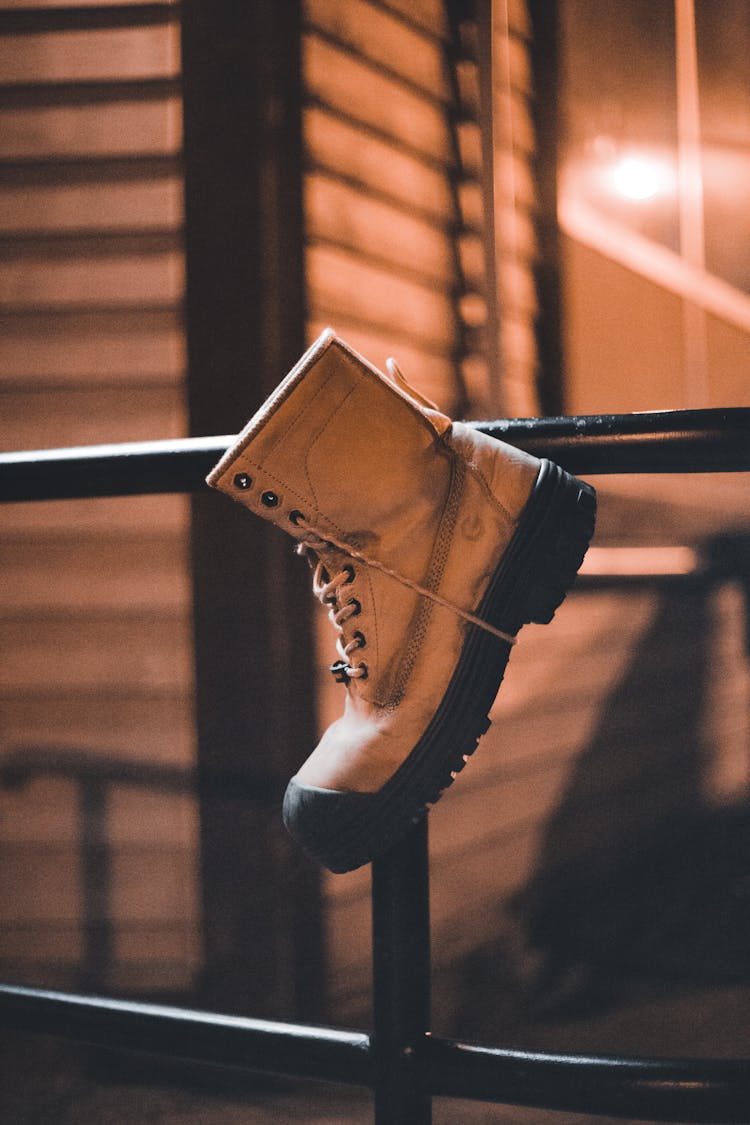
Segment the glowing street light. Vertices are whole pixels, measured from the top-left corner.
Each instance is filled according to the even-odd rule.
[[[662,193],[672,185],[673,177],[665,165],[656,159],[632,154],[621,157],[611,168],[611,182],[614,189],[619,195],[634,201],[644,201]]]

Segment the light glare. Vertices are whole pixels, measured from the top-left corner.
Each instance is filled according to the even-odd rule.
[[[614,167],[613,172],[613,180],[615,188],[619,194],[636,201],[646,200],[656,195],[662,187],[662,178],[661,171],[655,162],[642,157],[634,156],[628,156],[620,159]]]

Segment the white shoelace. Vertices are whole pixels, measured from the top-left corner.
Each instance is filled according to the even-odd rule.
[[[333,547],[349,557],[385,574],[416,592],[511,645],[516,643],[517,637],[501,630],[486,621],[454,604],[441,596],[374,559],[370,558],[355,548],[329,535],[324,538],[307,526],[301,514],[294,522],[305,530],[306,534],[297,546],[297,552],[304,556],[312,554],[316,559],[318,551]],[[341,586],[351,581],[349,573],[343,570],[327,580],[323,580],[323,573],[328,573],[323,563],[317,559],[313,579],[313,590],[321,601],[334,596],[337,604]],[[334,607],[329,610],[329,618],[339,632],[343,632],[342,626],[354,610],[341,617],[350,603],[346,603],[339,608]],[[359,642],[343,646],[339,637],[337,641],[337,650],[343,661],[348,661],[348,653],[360,646]],[[366,675],[366,671],[357,673],[357,665],[347,676]]]
[[[342,588],[352,582],[354,574],[352,567],[343,568],[331,577],[321,559],[316,556],[321,544],[304,540],[297,546],[297,552],[304,557],[311,554],[316,558],[313,575],[313,592],[323,605],[329,605],[328,616],[332,624],[339,634],[336,640],[336,648],[342,662],[340,671],[349,678],[363,678],[367,676],[367,665],[362,662],[353,666],[349,660],[352,653],[364,645],[364,636],[358,631],[347,644],[343,644],[343,627],[346,621],[359,613],[359,603],[354,599],[342,602]]]

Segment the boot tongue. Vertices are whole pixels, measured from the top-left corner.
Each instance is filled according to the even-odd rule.
[[[435,404],[424,396],[408,383],[394,358],[387,358],[386,367],[388,379],[396,389],[413,403],[429,420],[438,434],[442,436],[451,426],[451,420],[447,416],[440,412]]]

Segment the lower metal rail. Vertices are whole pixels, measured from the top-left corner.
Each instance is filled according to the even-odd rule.
[[[372,1088],[375,1100],[375,1119],[378,1125],[430,1125],[433,1095],[586,1114],[664,1122],[747,1123],[750,1104],[750,1060],[663,1059],[573,1055],[505,1049],[450,1041],[429,1034],[429,935],[427,826],[424,820],[389,853],[373,864],[374,998],[374,1033],[252,1019],[178,1008],[5,985],[0,987],[0,1026],[62,1037],[68,1040],[204,1064]]]

